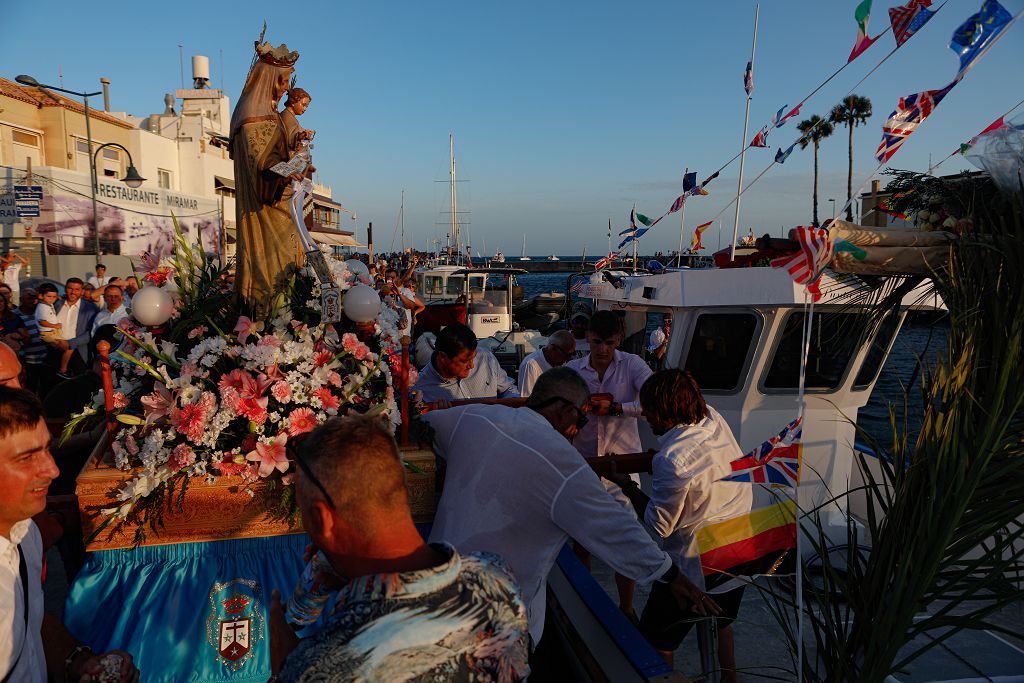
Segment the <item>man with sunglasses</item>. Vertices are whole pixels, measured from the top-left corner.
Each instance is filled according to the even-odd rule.
[[[589,419],[583,410],[589,399],[589,388],[577,373],[563,366],[549,370],[538,379],[524,409],[497,405],[473,405],[429,412],[424,417],[435,430],[435,450],[447,460],[446,480],[431,532],[431,540],[449,542],[461,552],[490,551],[505,557],[519,581],[528,610],[531,639],[536,649],[544,629],[546,578],[562,547],[570,537],[580,541],[615,570],[641,583],[664,582],[683,607],[716,610],[716,605],[676,568],[670,556],[660,549],[633,514],[610,496],[598,477],[570,442]]]
[[[474,671],[481,680],[522,681],[528,675],[526,611],[518,588],[506,563],[494,554],[462,552],[445,543],[426,544],[412,521],[403,467],[394,438],[382,419],[365,416],[332,417],[291,449],[298,471],[295,493],[305,530],[340,579],[340,590],[320,630],[299,642],[285,621],[279,592],[273,591],[271,605],[271,666],[279,681],[315,681],[467,680],[465,672]]]
[[[520,365],[518,375],[518,386],[520,395],[524,397],[529,396],[535,383],[540,376],[544,372],[552,368],[561,366],[574,358],[576,343],[572,334],[566,330],[559,330],[550,336],[547,341],[547,345],[533,352],[525,357]]]

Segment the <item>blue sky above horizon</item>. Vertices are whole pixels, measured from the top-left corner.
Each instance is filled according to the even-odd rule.
[[[253,42],[266,18],[269,40],[299,50],[298,81],[315,99],[301,123],[317,131],[315,155],[319,181],[332,186],[336,198],[359,215],[344,225],[364,238],[366,223],[373,220],[377,249],[389,247],[404,188],[406,237],[422,248],[446,233],[448,164],[448,131],[454,130],[461,209],[467,211],[473,250],[517,254],[525,234],[530,254],[604,253],[608,217],[617,231],[626,226],[631,205],[654,217],[664,212],[675,198],[685,166],[705,177],[740,149],[745,99],[741,76],[749,56],[755,2],[543,3],[246,3],[244,11],[187,0],[168,5],[131,5],[113,12],[63,0],[43,5],[19,3],[5,9],[3,77],[26,73],[55,84],[60,69],[70,89],[97,89],[100,76],[112,79],[112,108],[142,116],[163,110],[162,95],[180,86],[178,44],[184,45],[186,85],[193,53],[209,56],[214,88],[222,84],[234,105],[251,60]],[[792,107],[845,61],[856,37],[855,0],[762,2],[748,140],[783,104]],[[1016,23],[891,160],[894,167],[923,170],[1024,98],[1024,24]],[[957,70],[957,58],[947,45],[954,28],[979,9],[980,0],[950,0],[931,21],[855,91],[873,100],[873,118],[854,132],[854,190],[874,168],[881,126],[900,96],[947,85]],[[740,231],[771,232],[810,222],[814,155],[798,148],[783,166],[776,166],[743,196]],[[796,121],[828,110],[895,46],[888,33],[805,105],[800,117],[770,135],[771,148],[748,150],[744,174],[748,183],[772,161],[776,148],[797,140]],[[840,208],[846,197],[847,138],[845,128],[822,144],[819,215],[831,216],[831,197]],[[709,220],[736,195],[738,160],[709,187],[711,196],[692,199],[686,210],[687,242],[695,224]],[[644,252],[675,249],[679,239],[678,215],[661,222],[641,243]],[[898,0],[875,0],[869,29],[872,36],[888,27],[887,9]],[[945,174],[971,166],[957,156],[940,167]],[[1013,15],[1024,8],[1024,0],[1001,0]],[[733,210],[721,215],[723,230],[731,233]],[[719,242],[714,228],[703,239],[712,250]]]

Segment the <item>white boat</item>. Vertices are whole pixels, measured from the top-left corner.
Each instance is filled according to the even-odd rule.
[[[526,239],[524,234],[523,238],[523,242],[521,256],[519,260],[524,261],[530,261],[531,259],[526,254]]]
[[[547,260],[552,261],[558,261],[561,259],[557,256],[552,254],[547,257]]]
[[[502,252],[499,250],[497,250],[492,260],[492,261],[496,263],[505,263],[505,257]]]

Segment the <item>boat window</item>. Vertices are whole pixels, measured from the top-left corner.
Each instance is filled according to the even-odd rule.
[[[484,286],[485,276],[470,276],[469,280],[470,288],[470,292],[481,292],[484,290]]]
[[[758,318],[754,313],[736,312],[732,313],[705,313],[698,316],[684,367],[693,375],[702,391],[731,391],[737,389],[744,380],[744,370],[758,326]]]
[[[443,295],[443,278],[439,276],[428,276],[430,275],[424,277],[424,282],[422,288],[424,295]]]
[[[852,313],[821,313],[814,316],[809,352],[805,386],[807,390],[832,390],[840,385],[857,345],[858,337],[856,333],[859,315]],[[781,338],[776,348],[764,382],[764,388],[771,390],[798,390],[802,336],[805,314],[801,312],[794,312],[787,316]]]
[[[464,283],[465,277],[460,275],[458,276],[451,276],[447,279],[446,288],[446,294],[451,295],[459,295],[463,294]]]
[[[866,390],[876,379],[881,370],[891,343],[898,329],[901,316],[897,314],[889,314],[884,319],[870,342],[870,346],[862,365],[854,381],[853,390]]]

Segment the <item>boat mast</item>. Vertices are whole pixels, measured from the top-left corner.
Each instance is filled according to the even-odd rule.
[[[406,249],[406,245],[404,231],[404,189],[403,187],[401,194],[400,215],[401,229],[402,249],[403,254]]]
[[[457,212],[456,170],[454,155],[453,140],[453,131],[450,131],[450,184],[451,206],[451,232],[457,254],[456,259],[458,259],[458,254],[461,250],[460,245],[459,226]]]
[[[741,147],[739,176],[735,208],[733,233],[730,251],[730,261],[735,260],[735,253],[740,212],[740,204],[742,191],[745,154],[747,147],[747,138],[752,88],[747,94],[746,110]],[[759,14],[759,3],[755,7],[755,21],[750,64],[752,75],[756,48],[756,42]]]

